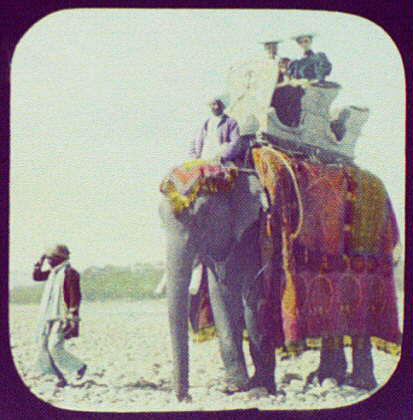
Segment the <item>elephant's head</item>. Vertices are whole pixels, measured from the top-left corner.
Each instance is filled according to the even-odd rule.
[[[161,204],[160,215],[167,239],[167,289],[169,321],[171,335],[174,369],[174,387],[178,400],[188,398],[188,310],[189,294],[188,290],[193,266],[195,262],[208,258],[218,261],[225,260],[233,244],[241,239],[243,233],[258,219],[261,206],[262,187],[254,172],[240,172],[234,182],[233,188],[229,191],[220,191],[198,197],[190,206],[176,215],[166,196]]]

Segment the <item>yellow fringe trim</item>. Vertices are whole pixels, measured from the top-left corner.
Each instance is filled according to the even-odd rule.
[[[299,343],[294,343],[283,347],[276,350],[276,354],[282,358],[296,357],[303,353],[306,350],[317,350],[321,348],[322,338],[318,337],[319,338],[308,338],[304,341]],[[400,356],[401,352],[401,345],[391,342],[382,339],[377,337],[371,337],[371,343],[375,348],[393,356]],[[343,343],[345,347],[350,347],[352,344],[352,337],[347,335],[343,337]]]
[[[190,169],[196,166],[197,166],[208,163],[212,163],[215,162],[211,160],[199,159],[195,159],[193,160],[187,161],[182,164],[182,167],[186,169]]]
[[[229,172],[228,178],[224,181],[200,177],[194,185],[188,194],[182,194],[177,191],[175,185],[167,178],[162,181],[161,186],[161,190],[167,197],[175,214],[179,214],[190,206],[198,197],[202,192],[209,194],[221,191],[230,191],[233,186],[235,177],[239,174],[236,166],[231,166]],[[184,163],[182,167],[187,170],[202,164],[218,164],[217,162],[200,159],[189,161]]]
[[[187,209],[198,196],[201,188],[201,182],[199,182],[195,185],[190,193],[186,195],[181,194],[176,191],[175,187],[169,180],[163,190],[169,201],[174,213],[180,213],[184,210]]]
[[[316,338],[308,338],[304,341],[297,343],[293,343],[276,349],[276,355],[281,359],[285,359],[297,357],[307,350],[318,350],[321,348],[322,340],[321,336]],[[377,337],[371,337],[371,343],[375,348],[393,356],[400,356],[401,352],[401,345],[387,341]],[[213,339],[216,335],[216,326],[210,326],[202,329],[196,333],[190,327],[193,342],[200,343]],[[352,337],[347,335],[343,337],[343,343],[345,347],[350,347],[352,344]],[[243,333],[244,340],[248,341],[248,333],[245,329]]]
[[[372,337],[371,340],[372,343],[377,349],[396,356],[400,356],[401,352],[401,346],[400,344],[392,343],[377,337]]]
[[[191,327],[191,329],[192,341],[198,343],[208,341],[212,339],[216,336],[216,330],[215,326],[211,326],[209,327],[202,328],[202,329],[195,333]]]

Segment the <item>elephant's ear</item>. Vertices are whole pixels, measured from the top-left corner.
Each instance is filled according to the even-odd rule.
[[[253,174],[244,174],[239,175],[235,184],[232,205],[234,226],[233,224],[234,233],[236,240],[239,241],[246,229],[248,229],[256,220],[257,222],[260,213],[261,205],[260,196],[263,192],[263,189],[258,179],[258,177]]]

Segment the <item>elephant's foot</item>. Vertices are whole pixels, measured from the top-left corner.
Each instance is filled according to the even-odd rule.
[[[183,394],[185,393],[180,394],[178,393],[177,392],[176,397],[179,402],[190,402],[192,401],[192,397],[187,393]]]
[[[277,394],[275,381],[274,375],[272,375],[267,377],[255,375],[248,381],[247,385],[248,389],[249,390],[255,388],[264,387],[267,391],[268,393],[272,395],[276,395]]]
[[[239,392],[246,392],[255,389],[260,388],[264,388],[268,394],[273,395],[285,395],[285,391],[277,392],[276,387],[274,380],[270,380],[264,381],[255,377],[254,377],[249,380],[247,384],[243,385],[229,384],[221,391],[227,395],[232,395]]]
[[[327,378],[323,376],[320,376],[320,370],[318,369],[314,371],[313,371],[307,376],[304,387],[304,391],[306,391],[309,387],[309,386],[314,384],[316,379],[317,379],[319,384],[321,385],[323,380]]]
[[[322,385],[324,380],[328,378],[336,380],[338,386],[345,384],[346,376],[345,365],[341,364],[337,364],[335,367],[331,365],[321,364],[321,362],[319,368],[312,372],[307,376],[304,389],[307,389],[309,385],[314,383],[315,379],[317,379],[319,384]]]
[[[318,369],[310,373],[307,377],[305,387],[312,383],[317,378],[320,385],[322,385],[323,381],[328,378],[331,378],[335,380],[339,386],[343,385],[345,381],[347,365],[343,346],[342,337],[329,337],[323,338],[320,356],[320,363]]]
[[[345,381],[345,384],[356,388],[371,391],[377,387],[377,383],[374,377],[374,375],[369,377],[366,377],[356,376],[353,374],[347,377]]]
[[[334,369],[327,369],[323,366],[317,369],[309,374],[306,379],[305,388],[308,388],[309,385],[314,383],[315,379],[317,379],[319,384],[322,385],[323,381],[328,378],[336,380],[338,386],[344,385],[346,379],[345,375],[345,371],[342,369],[332,370]]]
[[[248,384],[249,389],[264,387],[270,395],[276,395],[275,370],[276,365],[275,352],[275,345],[263,338],[256,342],[261,342],[261,346],[255,345],[250,341],[250,351],[254,365],[255,371],[252,377],[249,379]],[[262,342],[267,343],[265,346]]]
[[[313,384],[316,378],[318,378],[318,376],[319,372],[317,368],[317,370],[311,372],[307,377],[305,382],[304,389],[305,391],[309,386],[309,385]]]
[[[247,384],[243,385],[232,384],[231,382],[231,384],[227,384],[222,390],[223,393],[227,395],[232,395],[239,392],[245,392],[249,390],[248,386]]]
[[[191,399],[190,395],[189,394],[189,386],[181,383],[175,383],[173,388],[175,393],[176,398],[179,402],[183,401],[187,401]]]
[[[374,374],[374,364],[371,349],[370,337],[352,337],[352,346],[353,368],[352,374],[345,380],[347,384],[354,387],[370,391],[378,386]]]
[[[321,386],[323,383],[325,379],[334,379],[337,383],[338,387],[344,384],[345,380],[345,376],[343,375],[337,375],[336,373],[332,372],[327,372],[319,368],[318,368],[307,376],[304,387],[304,390],[307,390],[309,386],[310,385],[314,384],[316,379],[317,379],[319,385]]]

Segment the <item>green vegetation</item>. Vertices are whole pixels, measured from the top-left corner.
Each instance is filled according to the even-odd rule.
[[[163,273],[163,269],[150,264],[137,264],[132,267],[119,267],[108,265],[103,268],[91,267],[85,270],[81,274],[81,290],[83,299],[90,301],[98,301],[122,299],[133,300],[139,300],[147,298],[157,298],[154,291]],[[22,304],[35,304],[40,303],[42,293],[44,285],[36,283],[33,286],[13,288],[10,293],[10,302]]]
[[[39,303],[43,292],[44,284],[35,283],[33,286],[18,286],[12,289],[9,295],[10,303],[33,304]]]
[[[87,269],[83,272],[81,277],[82,295],[85,300],[100,300],[123,299],[138,300],[146,298],[155,298],[154,291],[163,273],[163,269],[155,267],[150,264],[140,264],[133,267],[121,268],[109,265],[101,269],[91,268]]]

